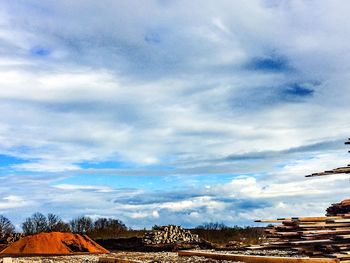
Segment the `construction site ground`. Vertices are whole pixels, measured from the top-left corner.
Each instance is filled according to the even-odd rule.
[[[118,252],[109,254],[101,255],[74,255],[66,256],[32,257],[17,257],[19,258],[12,257],[10,261],[5,260],[4,263],[32,263],[36,262],[41,263],[53,263],[57,262],[68,263],[87,263],[108,262],[102,260],[105,259],[115,258],[120,260],[115,262],[127,263],[128,262],[132,263],[141,262],[181,262],[185,263],[206,262],[210,262],[214,263],[218,262],[238,262],[236,261],[218,260],[203,258],[205,257],[179,257],[177,253],[173,252]]]
[[[104,262],[108,263],[108,261],[103,261],[103,259],[117,259],[120,261],[114,261],[124,263],[149,262],[181,262],[185,263],[196,262],[210,262],[214,263],[219,262],[223,263],[226,262],[238,262],[240,261],[220,260],[211,259],[198,256],[182,257],[175,252],[123,252],[114,252],[109,254],[89,255],[80,255],[58,256],[13,257],[5,259],[4,263],[28,263],[32,262],[47,263],[61,262],[68,263],[87,263]],[[203,250],[198,250],[199,252],[212,253],[232,254],[253,255],[273,256],[288,257],[297,257],[297,255],[290,251],[271,250],[249,251],[225,251]]]

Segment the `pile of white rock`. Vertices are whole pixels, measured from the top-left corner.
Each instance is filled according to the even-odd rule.
[[[3,235],[0,239],[0,243],[11,244],[15,242],[25,236],[24,235],[23,233],[10,233],[8,234]]]
[[[154,230],[145,234],[143,238],[143,243],[147,245],[167,244],[180,243],[195,243],[199,242],[199,238],[198,235],[193,234],[189,231],[188,230],[184,230],[181,226],[171,225],[167,225],[169,226],[164,226],[158,227]]]

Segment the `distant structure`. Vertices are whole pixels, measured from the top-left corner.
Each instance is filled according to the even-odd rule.
[[[323,172],[315,173],[308,175],[304,176],[306,177],[310,177],[323,176],[327,175],[342,174],[346,174],[350,173],[350,163],[348,166],[344,167],[340,167],[330,170],[325,171]],[[345,144],[350,145],[350,138],[347,139],[349,140],[345,142]],[[350,151],[349,152],[350,154]]]

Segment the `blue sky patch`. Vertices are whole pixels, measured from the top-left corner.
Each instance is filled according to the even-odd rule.
[[[282,57],[258,57],[260,58],[255,58],[249,63],[248,63],[247,67],[249,70],[268,71],[277,71],[275,72],[282,71],[286,71],[291,69],[286,59]]]
[[[161,41],[160,35],[157,33],[149,33],[145,35],[144,39],[147,43],[156,44],[160,43]]]
[[[297,84],[293,84],[283,91],[284,94],[287,95],[297,97],[311,97],[314,93],[315,92],[313,89],[302,86],[304,85]]]
[[[26,162],[28,161],[19,158],[8,155],[6,155],[0,154],[0,168],[3,167],[11,166],[12,165],[21,164]]]
[[[48,48],[39,46],[37,47],[33,47],[30,51],[33,56],[41,57],[45,57],[49,56],[52,52],[52,50]]]
[[[105,161],[87,161],[79,163],[77,163],[77,165],[84,169],[98,169],[102,168],[106,169],[117,168],[126,168],[131,166],[125,163],[116,161],[107,160]]]

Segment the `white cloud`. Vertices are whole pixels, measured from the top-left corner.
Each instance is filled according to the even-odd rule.
[[[1,180],[0,208],[4,213],[16,206],[14,217],[21,218],[18,213],[47,208],[39,204],[47,202],[47,206],[61,209],[62,204],[73,206],[63,216],[76,215],[75,209],[85,214],[100,215],[104,209],[121,215],[132,224],[140,227],[140,217],[147,224],[156,219],[162,222],[176,218],[186,224],[200,223],[201,218],[246,223],[254,217],[281,216],[291,211],[302,214],[321,213],[328,203],[345,197],[348,191],[346,176],[306,179],[302,175],[347,164],[346,150],[322,144],[347,138],[350,124],[344,116],[349,110],[349,45],[348,2],[302,1],[285,2],[257,1],[177,1],[162,5],[156,0],[143,5],[138,1],[62,1],[57,2],[5,1],[0,5],[0,153],[22,161],[6,165],[7,179],[19,182],[22,187]],[[145,185],[132,190],[121,190],[114,185],[94,186],[89,180],[92,175],[131,175],[229,175],[245,174],[228,182],[194,183],[189,179],[188,188],[193,187],[194,196],[149,203],[138,200],[124,200],[116,205],[113,198],[137,197],[151,198],[156,185],[149,188]],[[63,178],[62,173],[67,177],[86,174],[86,185],[56,182],[52,177]],[[103,162],[115,162],[123,168],[104,167]],[[103,166],[93,169],[83,168],[87,162]],[[331,196],[327,195],[330,187],[338,190]],[[320,145],[316,148],[302,149],[306,146]],[[27,174],[37,174],[37,181]],[[93,195],[96,205],[89,202]],[[39,187],[39,181],[47,187]],[[27,190],[24,181],[31,186]],[[232,215],[230,209],[237,209]]]
[[[4,210],[5,209],[14,209],[24,207],[31,204],[31,202],[29,201],[24,200],[22,197],[13,195],[10,195],[2,198],[3,201],[0,201],[0,209]]]
[[[155,218],[159,218],[159,212],[156,210],[152,212],[152,216]]]
[[[59,189],[66,190],[90,190],[98,192],[105,193],[113,192],[113,189],[109,187],[101,186],[85,185],[81,185],[63,184],[60,184],[53,186]]]

